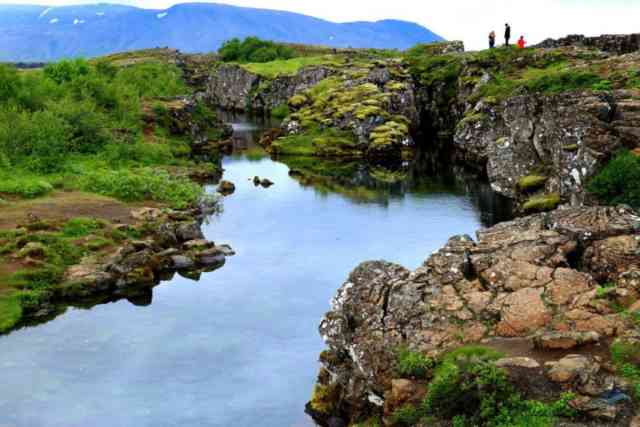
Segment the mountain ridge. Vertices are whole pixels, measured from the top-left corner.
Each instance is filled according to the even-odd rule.
[[[132,6],[101,3],[88,5],[50,7],[37,5],[0,5],[0,61],[49,61],[81,56],[92,57],[123,51],[164,46],[175,48],[190,53],[215,51],[225,40],[234,37],[256,36],[275,41],[323,45],[334,47],[407,48],[418,43],[440,41],[444,39],[419,24],[406,21],[391,19],[337,23],[297,13],[266,9],[247,8],[216,3],[183,3],[164,9],[143,9]]]

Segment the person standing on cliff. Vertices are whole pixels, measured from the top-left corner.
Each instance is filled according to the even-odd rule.
[[[517,44],[518,48],[523,49],[524,49],[526,45],[526,40],[525,42],[524,36],[521,36],[518,41]]]
[[[511,28],[509,24],[507,22],[505,25],[505,46],[509,47],[509,43],[511,36]]]
[[[491,31],[491,32],[489,35],[489,48],[492,49],[495,47],[496,35],[495,31]]]

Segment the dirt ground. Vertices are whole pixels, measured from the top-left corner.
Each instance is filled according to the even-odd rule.
[[[49,221],[64,221],[77,217],[88,217],[107,220],[114,223],[131,224],[135,221],[131,217],[131,209],[138,206],[128,205],[113,199],[91,194],[76,192],[54,192],[49,196],[32,200],[10,202],[5,206],[0,205],[0,229],[11,229],[28,222],[34,218]]]

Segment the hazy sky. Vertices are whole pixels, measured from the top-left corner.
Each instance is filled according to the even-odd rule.
[[[627,33],[640,32],[640,0],[436,0],[387,0],[381,1],[361,0],[227,0],[218,2],[235,5],[293,11],[339,22],[359,20],[374,20],[392,18],[418,22],[446,38],[463,40],[468,48],[481,48],[485,46],[487,33],[494,28],[500,37],[506,21],[512,24],[514,36],[524,35],[529,42],[537,42],[548,37],[557,37],[569,34],[581,34],[594,35],[606,33]],[[122,3],[146,8],[163,9],[180,2],[169,0],[119,0],[112,3]],[[0,0],[0,3],[20,3],[54,5],[63,5],[83,3],[95,3],[95,1],[49,0]]]

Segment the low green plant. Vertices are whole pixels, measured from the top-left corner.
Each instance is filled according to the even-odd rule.
[[[65,237],[73,237],[77,238],[86,236],[105,227],[103,223],[92,218],[79,217],[68,220],[63,227],[62,232]]]
[[[627,204],[636,208],[640,207],[640,157],[628,151],[623,151],[615,156],[587,185],[587,190],[604,202],[611,205],[620,204]]]

